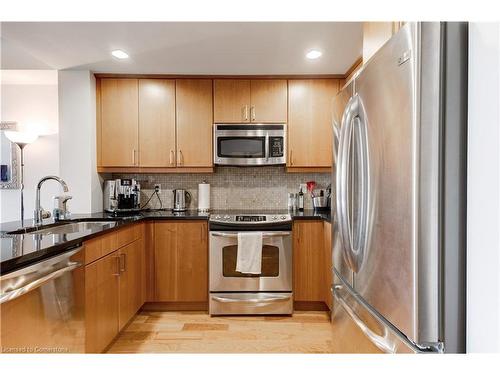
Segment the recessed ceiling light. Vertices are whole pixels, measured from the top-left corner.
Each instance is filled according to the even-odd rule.
[[[318,50],[314,50],[314,49],[307,52],[306,57],[311,60],[316,59],[322,56],[322,52]]]
[[[126,59],[130,56],[127,53],[122,50],[118,50],[113,50],[111,53],[113,56],[119,59]]]

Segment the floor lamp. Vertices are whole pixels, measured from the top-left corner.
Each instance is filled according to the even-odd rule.
[[[6,137],[12,142],[16,144],[20,149],[20,185],[21,195],[20,199],[21,209],[21,226],[24,227],[24,199],[23,195],[24,189],[24,147],[28,144],[33,143],[38,137],[38,135],[34,133],[15,131],[10,130],[5,132]]]

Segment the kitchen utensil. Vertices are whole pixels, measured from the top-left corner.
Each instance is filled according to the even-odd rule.
[[[324,196],[317,196],[312,198],[313,206],[315,210],[327,210],[328,208],[328,198]]]
[[[187,191],[183,189],[175,189],[174,191],[173,189],[174,199],[174,204],[173,211],[175,212],[186,211],[186,210],[189,205],[191,201],[191,194]]]
[[[296,206],[297,202],[296,197],[296,193],[288,193],[288,210],[292,211],[296,210]]]
[[[307,189],[310,193],[312,197],[316,196],[314,194],[314,189],[316,186],[316,182],[314,181],[309,181],[305,184],[307,185]]]

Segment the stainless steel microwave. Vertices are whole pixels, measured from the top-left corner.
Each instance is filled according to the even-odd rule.
[[[286,124],[214,124],[214,165],[221,165],[253,166],[272,165],[282,165],[286,163]]]

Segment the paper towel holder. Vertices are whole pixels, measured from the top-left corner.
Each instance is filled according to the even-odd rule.
[[[198,209],[197,211],[202,213],[206,213],[210,212],[210,207],[209,209],[210,203],[210,191],[208,194],[208,207],[200,207],[200,186],[203,184],[205,184],[209,186],[209,190],[210,188],[210,186],[206,180],[203,180],[202,183],[198,184]]]

